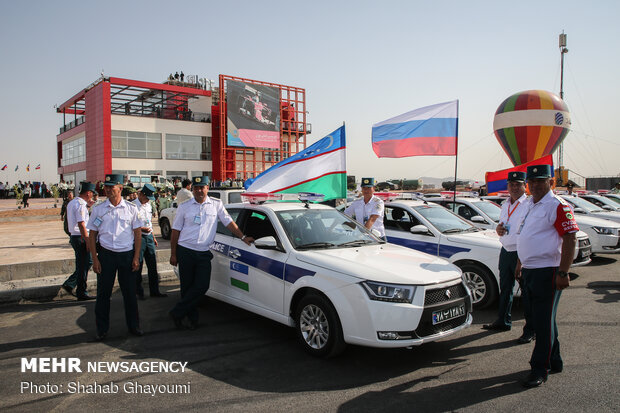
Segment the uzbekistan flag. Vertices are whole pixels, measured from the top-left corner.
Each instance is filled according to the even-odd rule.
[[[37,170],[41,169],[41,165],[39,164],[38,164],[35,169]]]
[[[323,194],[326,200],[341,198],[346,198],[346,151],[345,128],[343,126],[299,153],[274,165],[254,178],[245,181],[244,186],[250,192],[285,193],[313,192]]]
[[[2,170],[6,170],[8,165],[6,164],[0,169]]]
[[[498,192],[498,191],[507,190],[507,181],[508,173],[516,171],[523,172],[527,172],[527,167],[531,165],[550,165],[553,177],[554,172],[552,155],[547,155],[545,156],[523,164],[514,167],[494,172],[488,172],[485,174],[485,178],[487,186],[487,192],[490,194]]]
[[[414,156],[446,156],[457,155],[458,105],[458,100],[449,102],[441,103],[417,109],[378,123],[372,126],[372,144],[374,152],[380,157],[396,158]]]

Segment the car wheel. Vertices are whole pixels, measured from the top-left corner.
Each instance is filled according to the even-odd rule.
[[[498,288],[497,283],[493,275],[489,273],[489,271],[476,264],[466,264],[464,265],[459,265],[462,271],[466,283],[472,294],[472,303],[475,309],[482,309],[487,307],[495,301],[498,295]]]
[[[166,218],[162,218],[160,223],[160,227],[161,233],[163,239],[169,240],[171,236],[171,229],[169,221]]]
[[[342,330],[338,316],[332,304],[323,296],[311,294],[302,298],[297,307],[295,314],[296,330],[299,341],[307,352],[314,356],[321,357],[332,357],[341,353],[344,349],[345,345]]]

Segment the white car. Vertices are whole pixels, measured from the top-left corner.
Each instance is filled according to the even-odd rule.
[[[579,214],[575,214],[574,217],[578,225],[579,229],[587,234],[591,244],[591,253],[616,253],[620,252],[620,225],[619,223],[586,215]]]
[[[170,207],[162,210],[159,215],[158,222],[160,227],[162,238],[169,240],[171,236],[172,225],[176,214],[177,202],[173,201]],[[209,189],[208,196],[214,198],[221,199],[224,204],[237,203],[241,202],[241,194],[245,191],[242,189]]]
[[[614,200],[604,196],[596,194],[580,194],[579,197],[584,199],[594,204],[600,208],[609,211],[620,211],[620,203],[615,201]]]
[[[579,215],[585,215],[597,218],[605,219],[620,223],[620,212],[609,211],[605,210],[590,202],[582,198],[572,195],[559,195],[571,205],[576,216]]]
[[[207,295],[295,328],[299,341],[305,350],[315,356],[334,356],[348,344],[388,348],[408,347],[441,339],[469,326],[472,321],[471,295],[457,267],[440,258],[381,241],[365,228],[332,207],[318,204],[277,202],[260,204],[248,203],[228,205],[227,210],[243,232],[256,240],[250,247],[234,236],[220,222],[212,249],[213,254],[211,282]]]
[[[618,204],[620,205],[620,194],[612,193],[604,193],[606,194],[601,194],[605,197],[614,201]]]

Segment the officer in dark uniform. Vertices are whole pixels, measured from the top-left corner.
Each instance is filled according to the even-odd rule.
[[[155,248],[158,244],[153,234],[152,218],[153,214],[151,202],[155,200],[154,194],[156,190],[151,184],[145,184],[137,193],[138,198],[132,202],[138,207],[138,214],[141,224],[141,230],[142,238],[140,256],[140,264],[139,269],[136,275],[137,298],[144,299],[144,290],[142,286],[142,271],[144,262],[146,262],[148,271],[149,287],[150,297],[167,297],[167,294],[162,294],[159,289],[159,277],[157,271],[157,267],[156,252]]]
[[[551,167],[547,165],[534,165],[527,168],[528,184],[532,197],[527,200],[527,212],[519,227],[517,241],[518,260],[516,274],[523,278],[523,287],[528,297],[536,338],[536,343],[530,360],[531,372],[522,384],[526,387],[537,387],[547,380],[548,373],[560,373],[563,369],[563,362],[561,357],[556,320],[556,313],[562,290],[568,287],[570,282],[568,272],[573,259],[576,242],[576,233],[579,229],[573,215],[572,208],[562,198],[555,196],[551,190]]]
[[[94,207],[87,227],[90,231],[90,248],[93,264],[93,269],[97,274],[97,295],[95,309],[97,331],[96,340],[101,341],[105,339],[109,328],[110,298],[117,273],[124,302],[126,323],[131,334],[139,336],[144,335],[139,325],[139,321],[136,291],[136,272],[139,267],[139,259],[141,244],[141,224],[138,218],[138,210],[136,206],[123,199],[121,194],[123,189],[123,175],[117,174],[110,174],[105,177],[105,190],[108,200]]]
[[[186,316],[190,323],[191,330],[197,328],[199,315],[196,307],[208,289],[210,284],[212,254],[209,250],[210,246],[214,241],[218,220],[230,230],[233,234],[249,245],[253,242],[253,238],[244,235],[225,209],[221,200],[207,196],[209,181],[209,176],[192,178],[192,190],[194,197],[178,206],[171,234],[171,251],[170,264],[174,266],[178,264],[181,293],[181,299],[169,313],[175,325],[179,329],[184,327],[183,320]]]

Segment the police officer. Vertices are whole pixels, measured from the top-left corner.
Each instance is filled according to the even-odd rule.
[[[384,213],[384,202],[379,198],[374,195],[374,178],[362,178],[361,188],[362,192],[362,197],[353,201],[344,211],[345,214],[352,217],[365,226],[368,230],[375,229],[380,233],[380,237],[384,240],[386,239],[383,221]]]
[[[86,181],[81,183],[81,187],[79,196],[68,203],[66,207],[66,214],[68,229],[70,233],[70,243],[74,250],[75,256],[75,270],[71,276],[63,283],[62,288],[72,295],[74,289],[77,285],[76,296],[79,301],[95,299],[96,298],[87,294],[87,276],[92,263],[90,255],[89,236],[87,226],[89,219],[89,214],[88,210],[95,190],[95,185]]]
[[[154,201],[155,186],[146,183],[137,193],[138,198],[134,202],[138,209],[138,215],[141,225],[141,231],[142,237],[140,255],[140,264],[139,269],[136,275],[136,289],[138,298],[144,299],[144,290],[142,286],[142,268],[145,261],[148,270],[149,288],[150,297],[166,297],[168,294],[162,294],[159,289],[159,277],[157,271],[156,251],[155,248],[158,244],[156,239],[153,235],[152,217],[153,213],[152,206],[150,201]]]
[[[500,252],[499,262],[500,280],[500,293],[497,319],[491,324],[483,325],[483,329],[502,331],[508,331],[512,328],[511,310],[513,299],[513,292],[515,281],[515,271],[517,264],[517,231],[526,212],[524,204],[527,198],[525,191],[526,172],[508,172],[507,185],[510,198],[503,202],[500,214],[499,224],[496,229],[503,247]],[[524,327],[522,336],[518,339],[518,343],[527,343],[533,340],[535,336],[530,318],[526,295],[522,293],[522,300],[524,304],[526,323]]]
[[[210,284],[211,262],[213,256],[209,249],[214,240],[217,226],[218,219],[236,236],[249,245],[253,242],[253,238],[244,235],[232,219],[224,207],[221,200],[208,197],[209,181],[209,176],[202,176],[192,178],[192,186],[193,198],[178,206],[175,219],[172,227],[170,264],[174,266],[178,264],[181,290],[181,299],[169,313],[177,328],[184,328],[183,320],[186,316],[190,323],[191,330],[197,328],[199,314],[196,307],[208,289]]]
[[[556,312],[562,290],[569,286],[568,272],[573,258],[576,242],[576,233],[579,229],[570,206],[562,198],[555,196],[551,190],[551,167],[547,165],[536,165],[527,167],[528,184],[532,197],[525,203],[527,211],[518,231],[517,244],[518,261],[516,273],[523,278],[523,287],[529,299],[530,312],[536,336],[536,343],[530,360],[531,372],[523,383],[525,387],[537,387],[547,380],[548,373],[560,373],[563,369],[563,362],[560,353],[556,320]]]
[[[97,295],[95,309],[97,331],[96,340],[101,341],[105,339],[109,328],[110,298],[117,273],[124,302],[126,323],[131,334],[139,336],[144,335],[139,325],[139,321],[136,291],[136,272],[139,267],[139,259],[141,244],[141,224],[138,217],[138,210],[136,206],[124,200],[121,195],[123,188],[123,175],[117,174],[108,174],[105,178],[105,190],[108,200],[94,207],[87,227],[90,231],[90,247],[93,264],[93,269],[97,274]],[[97,242],[101,245],[97,249]]]

